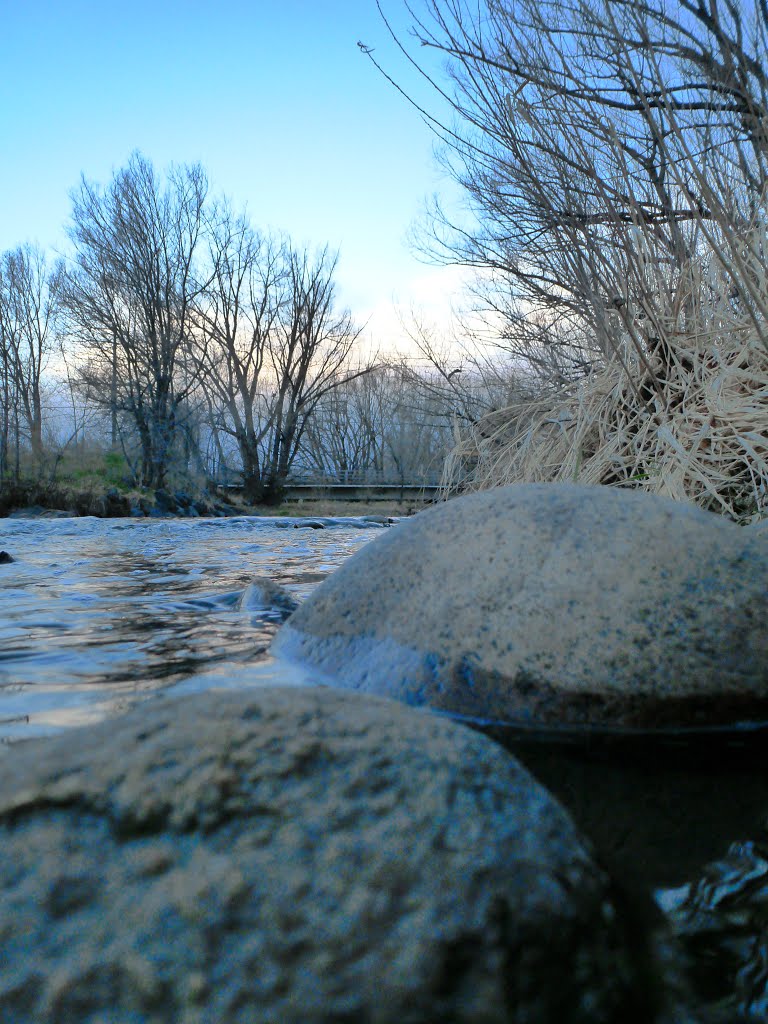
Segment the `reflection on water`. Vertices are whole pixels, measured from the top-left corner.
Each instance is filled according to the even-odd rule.
[[[281,665],[278,672],[265,650],[282,617],[276,608],[240,607],[241,595],[254,576],[267,576],[301,599],[349,555],[377,535],[380,525],[355,519],[323,519],[325,529],[297,530],[300,520],[240,517],[210,520],[0,520],[0,547],[9,550],[16,562],[0,567],[0,741],[8,742],[99,719],[125,709],[150,692],[181,685],[185,691],[212,686],[243,686],[285,677],[289,670]]]

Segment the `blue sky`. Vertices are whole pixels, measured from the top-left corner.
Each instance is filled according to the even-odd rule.
[[[228,194],[238,208],[247,204],[254,224],[287,231],[296,242],[339,247],[340,298],[360,317],[372,315],[371,330],[384,343],[393,295],[406,305],[447,292],[457,275],[425,267],[407,247],[406,234],[428,194],[449,190],[433,159],[431,134],[418,115],[357,49],[357,39],[376,48],[376,55],[408,89],[422,89],[415,76],[399,58],[372,0],[222,0],[217,4],[195,0],[131,0],[0,0],[2,35],[0,42],[0,251],[26,241],[62,248],[70,204],[68,194],[83,173],[91,180],[106,182],[136,148],[162,169],[172,162],[202,162],[216,191]],[[384,0],[383,6],[399,31],[408,28],[401,0]]]

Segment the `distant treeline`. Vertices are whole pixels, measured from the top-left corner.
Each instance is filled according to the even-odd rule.
[[[400,360],[360,356],[360,329],[335,299],[336,256],[323,247],[315,252],[295,247],[288,238],[260,233],[225,201],[210,198],[206,175],[200,166],[174,167],[164,177],[137,152],[104,188],[83,179],[73,198],[70,258],[51,263],[39,249],[27,245],[0,255],[0,481],[77,469],[78,462],[99,466],[98,452],[109,456],[102,464],[111,481],[150,489],[198,481],[241,482],[249,499],[276,500],[291,470],[342,478],[367,474],[414,483],[440,473],[456,417],[481,411],[490,401],[480,380],[461,392],[436,368],[420,372]]]

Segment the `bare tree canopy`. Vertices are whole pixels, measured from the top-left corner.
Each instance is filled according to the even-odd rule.
[[[269,400],[272,420],[265,478],[266,494],[279,493],[299,449],[308,421],[319,401],[329,392],[370,369],[370,365],[351,369],[348,361],[361,330],[354,324],[350,311],[336,309],[334,278],[338,257],[324,248],[313,256],[305,249],[286,252],[285,297],[280,307],[276,331],[269,348],[274,387]]]
[[[36,247],[27,245],[0,255],[0,344],[2,404],[2,422],[0,426],[0,479],[9,467],[9,448],[13,442],[17,468],[22,425],[28,439],[35,462],[39,464],[43,453],[43,375],[57,340],[56,327],[60,299],[61,269],[58,265],[51,267],[42,252]]]
[[[336,310],[334,280],[337,261],[325,248],[315,255],[293,248],[288,239],[264,236],[255,231],[243,215],[236,216],[227,204],[219,204],[208,219],[207,235],[209,279],[195,303],[198,344],[195,350],[203,383],[202,389],[216,437],[222,432],[234,439],[240,460],[244,490],[249,497],[263,501],[276,500],[281,493],[315,407],[324,395],[366,369],[351,368],[350,357],[359,333],[348,310]]]
[[[450,215],[435,202],[423,244],[432,255],[478,269],[478,294],[517,373],[539,391],[535,403],[528,396],[469,424],[452,460],[451,477],[462,486],[487,486],[522,479],[571,479],[648,488],[697,501],[740,520],[761,514],[768,505],[768,449],[765,442],[765,367],[768,356],[768,208],[768,8],[759,0],[738,3],[713,0],[447,0],[410,5],[412,39],[394,39],[435,90],[420,109],[440,140],[443,165],[461,188],[472,216]],[[443,72],[433,70],[432,54],[443,59]],[[368,47],[365,55],[393,80]]]
[[[216,445],[224,458],[218,435],[223,431],[235,440],[241,461],[244,486],[249,493],[258,494],[262,480],[264,445],[270,429],[270,419],[264,416],[264,389],[266,385],[270,337],[274,334],[282,300],[284,272],[282,246],[254,231],[245,215],[236,216],[227,203],[216,205],[209,218],[206,241],[211,272],[206,286],[197,299],[195,317],[199,340],[195,352],[204,380],[203,392]]]
[[[198,380],[190,354],[193,301],[202,286],[195,276],[195,260],[203,228],[207,186],[206,176],[199,166],[172,168],[165,181],[160,180],[150,162],[136,153],[104,189],[83,179],[74,195],[70,235],[75,248],[74,268],[68,275],[64,294],[70,328],[89,356],[81,370],[82,380],[95,398],[128,415],[139,436],[141,449],[141,481],[145,486],[163,486],[179,427],[179,412]]]
[[[493,273],[489,303],[506,317],[509,344],[521,339],[520,355],[542,353],[542,346],[563,347],[563,335],[582,334],[586,324],[596,352],[577,344],[572,370],[577,376],[590,368],[596,355],[616,355],[628,325],[611,314],[617,309],[639,306],[648,318],[669,302],[678,274],[703,245],[732,247],[761,214],[767,177],[768,72],[766,11],[756,3],[722,4],[709,0],[565,0],[426,0],[423,6],[410,8],[416,42],[445,56],[449,86],[434,80],[436,103],[425,115],[443,143],[443,162],[469,199],[477,221],[457,224],[437,205],[433,210],[431,252]]]

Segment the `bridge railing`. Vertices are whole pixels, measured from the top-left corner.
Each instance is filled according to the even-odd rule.
[[[404,476],[378,470],[355,470],[332,473],[298,472],[289,474],[286,484],[290,486],[325,486],[341,485],[397,487],[402,486],[410,488],[424,486],[432,488],[440,485],[440,473],[426,473]]]

